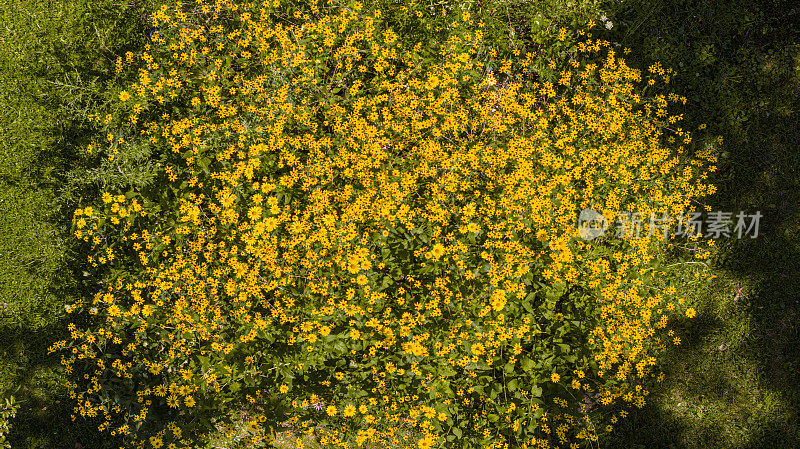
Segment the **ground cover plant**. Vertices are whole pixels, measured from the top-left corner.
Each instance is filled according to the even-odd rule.
[[[50,347],[62,354],[76,415],[96,419],[100,430],[142,448],[204,444],[213,420],[224,419],[229,410],[247,410],[251,445],[270,440],[277,425],[287,421],[312,433],[314,422],[322,445],[399,444],[394,428],[405,423],[421,433],[418,448],[446,442],[466,447],[540,446],[598,440],[593,416],[617,403],[643,405],[660,340],[656,333],[683,303],[669,286],[657,294],[659,272],[652,263],[668,230],[632,238],[581,240],[574,222],[578,210],[592,208],[611,218],[621,210],[670,217],[690,208],[690,200],[714,192],[703,180],[713,168],[715,141],[698,143],[667,107],[684,99],[674,93],[646,91],[669,81],[672,74],[654,64],[644,74],[627,66],[607,42],[579,32],[572,48],[548,62],[549,72],[531,68],[534,52],[498,62],[491,74],[471,56],[496,51],[482,42],[482,25],[463,10],[456,14],[447,40],[430,49],[381,25],[381,11],[355,4],[199,4],[164,6],[153,15],[153,44],[117,60],[117,72],[137,73],[137,81],[114,90],[108,116],[95,115],[104,138],[85,147],[106,172],[149,161],[160,169],[123,190],[106,188],[98,202],[75,210],[75,234],[92,252],[87,259],[108,285],[95,295],[67,307],[69,314],[88,315],[88,326],[70,325],[71,337]]]
[[[694,320],[676,313],[668,326],[683,340],[656,360],[667,376],[662,383],[645,386],[651,393],[644,408],[629,407],[630,415],[614,424],[614,432],[604,430],[603,415],[594,414],[600,447],[795,447],[798,443],[796,362],[797,331],[796,200],[793,187],[796,183],[796,141],[797,33],[788,25],[799,12],[787,2],[686,2],[678,0],[654,4],[631,2],[591,2],[464,2],[476,23],[483,21],[484,40],[498,50],[471,55],[483,66],[494,69],[497,88],[505,87],[505,76],[497,72],[503,60],[536,51],[529,65],[542,78],[557,83],[560,72],[548,68],[550,59],[565,60],[579,30],[595,19],[591,33],[607,38],[632,67],[646,68],[656,61],[679,70],[670,80],[671,90],[686,95],[688,102],[669,107],[689,123],[708,122],[712,132],[725,135],[720,171],[709,176],[721,190],[704,202],[715,209],[765,211],[759,239],[720,242],[709,265],[716,276],[709,282],[697,263],[684,264],[672,251],[657,255],[658,288],[677,287],[676,294],[698,313]],[[108,113],[119,102],[118,93],[139,77],[136,69],[115,73],[116,57],[138,52],[159,33],[148,17],[162,2],[36,2],[13,0],[0,9],[5,24],[0,30],[0,134],[0,299],[3,303],[0,338],[0,392],[21,400],[8,437],[12,447],[118,447],[120,442],[108,432],[96,432],[103,420],[79,415],[70,420],[74,405],[60,380],[65,374],[59,363],[60,351],[47,354],[48,343],[69,336],[67,321],[88,328],[75,314],[65,318],[64,307],[78,297],[88,298],[114,278],[87,263],[85,248],[71,249],[77,239],[68,226],[73,210],[106,190],[126,191],[130,185],[142,186],[158,168],[158,160],[143,153],[133,158],[127,146],[120,147],[125,165],[103,164],[85,150],[88,140],[99,132]],[[365,2],[364,8],[380,8],[382,26],[393,28],[403,41],[411,34],[427,48],[427,40],[444,42],[452,32],[448,25],[463,13],[444,2],[424,5],[424,20],[400,3]],[[245,447],[253,416],[231,410],[229,431],[211,434],[209,448]],[[276,447],[303,447],[320,447],[319,438],[303,434],[301,425],[291,433],[279,432]],[[425,432],[395,425],[415,448]],[[562,41],[561,26],[570,30]]]

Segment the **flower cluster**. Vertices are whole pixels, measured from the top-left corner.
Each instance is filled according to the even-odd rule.
[[[648,392],[638,381],[651,374],[656,329],[664,327],[675,295],[653,296],[648,283],[658,274],[644,269],[652,260],[659,237],[581,241],[575,221],[576,211],[591,207],[609,217],[619,210],[674,213],[689,208],[689,200],[714,191],[702,181],[714,159],[709,149],[689,160],[690,133],[680,129],[664,137],[664,127],[681,119],[668,113],[668,104],[686,101],[674,94],[643,98],[636,87],[649,82],[603,42],[583,33],[556,81],[532,81],[531,57],[502,61],[498,72],[521,75],[503,86],[482,78],[475,55],[484,49],[480,28],[465,13],[456,33],[429,57],[383,25],[381,11],[312,1],[289,7],[277,0],[248,4],[198,1],[153,13],[156,46],[127,62],[138,70],[136,80],[117,95],[129,117],[127,125],[109,130],[109,159],[133,139],[162,149],[163,174],[156,189],[104,194],[99,204],[76,210],[76,237],[91,245],[90,263],[112,267],[107,288],[68,309],[71,314],[87,310],[98,319],[50,348],[67,352],[61,363],[78,378],[69,384],[76,414],[103,417],[102,430],[128,437],[132,447],[190,447],[210,430],[202,425],[234,408],[254,415],[248,444],[270,442],[278,423],[289,422],[328,446],[351,447],[369,442],[393,448],[409,437],[396,430],[401,420],[418,432],[413,444],[425,449],[444,441],[480,447],[547,447],[597,438],[585,397],[595,397],[604,407],[616,402],[641,406]],[[648,77],[668,81],[669,75],[655,66]],[[115,140],[112,132],[137,137]],[[278,385],[279,396],[264,392]]]

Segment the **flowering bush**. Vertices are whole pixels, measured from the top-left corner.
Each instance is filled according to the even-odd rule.
[[[143,151],[164,170],[147,187],[104,193],[100,201],[75,211],[75,235],[90,247],[89,262],[106,273],[107,285],[92,298],[69,307],[69,313],[89,313],[90,326],[70,326],[72,340],[56,342],[50,350],[66,352],[61,363],[77,376],[69,383],[77,415],[99,419],[99,429],[124,438],[134,447],[188,447],[205,442],[212,427],[235,411],[247,411],[249,445],[270,442],[279,423],[290,422],[328,446],[399,445],[409,435],[398,431],[401,423],[417,431],[416,447],[531,447],[597,440],[590,408],[643,403],[661,328],[679,300],[669,291],[653,296],[650,286],[659,273],[647,269],[664,235],[581,240],[574,220],[581,209],[592,208],[610,219],[619,211],[675,214],[688,208],[690,199],[714,191],[703,181],[714,159],[709,147],[691,155],[692,136],[680,128],[665,137],[664,127],[681,119],[668,113],[669,102],[686,101],[673,94],[645,96],[641,91],[671,75],[656,65],[645,76],[625,64],[608,44],[582,32],[566,60],[550,62],[558,82],[538,81],[531,54],[501,61],[488,78],[473,56],[485,50],[480,23],[461,13],[448,40],[430,49],[383,26],[381,10],[365,10],[360,3],[308,2],[293,7],[276,0],[257,4],[217,3],[167,6],[153,14],[154,46],[117,62],[138,69],[138,80],[114,93],[120,101],[102,142],[87,148],[107,165]]]

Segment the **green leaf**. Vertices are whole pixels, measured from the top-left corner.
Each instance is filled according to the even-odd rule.
[[[347,348],[345,343],[343,341],[339,340],[335,342],[333,346],[336,351],[341,354],[343,354],[347,352]]]
[[[534,363],[531,359],[527,357],[523,357],[520,361],[520,364],[524,371],[529,372],[533,369],[535,364]]]
[[[211,162],[211,159],[207,157],[202,157],[198,163],[198,164],[203,170],[206,174],[210,173],[208,168]]]
[[[494,399],[501,393],[503,388],[502,387],[499,383],[496,383],[492,385],[492,389],[490,393],[490,399]]]
[[[512,391],[516,391],[518,387],[518,381],[515,377],[515,379],[512,379],[507,385],[508,390],[514,392]]]
[[[452,377],[456,375],[457,374],[455,370],[449,365],[446,365],[441,368],[440,372],[440,376],[443,377]]]

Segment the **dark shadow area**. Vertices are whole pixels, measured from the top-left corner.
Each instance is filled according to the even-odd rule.
[[[17,365],[15,384],[11,391],[20,403],[20,408],[12,423],[12,428],[8,438],[14,447],[44,447],[73,449],[76,442],[82,442],[84,447],[101,448],[119,447],[120,441],[111,441],[108,435],[102,435],[97,432],[97,427],[102,420],[84,418],[78,415],[76,421],[72,420],[74,403],[69,397],[64,386],[60,366],[60,356],[56,354],[48,354],[48,349],[54,341],[65,337],[64,332],[68,323],[76,321],[65,317],[44,327],[33,329],[26,326],[0,328],[0,350],[5,358],[14,359]]]
[[[602,442],[601,447],[624,447],[634,449],[656,448],[679,449],[695,447],[687,444],[678,437],[685,430],[686,424],[678,418],[665,413],[650,399],[641,410],[631,406],[628,410],[630,414],[616,425],[615,436],[621,434],[627,437],[623,444],[614,439]],[[676,386],[680,381],[675,374],[686,370],[687,354],[700,352],[701,337],[717,331],[722,325],[718,318],[705,314],[698,314],[691,323],[693,328],[678,347],[670,345],[659,362],[659,369],[665,373],[665,381],[651,390],[653,395],[663,394]],[[706,379],[705,385],[713,387],[712,391],[722,392],[726,385],[725,379]],[[699,430],[711,448],[715,432],[708,427]],[[687,324],[672,320],[667,327],[672,330]],[[636,435],[631,439],[629,435]],[[647,429],[646,433],[641,431]]]
[[[752,418],[745,416],[723,423],[729,432],[741,425],[748,441],[726,437],[719,426],[697,428],[702,419],[683,420],[653,403],[632,414],[601,447],[634,447],[663,448],[686,447],[800,448],[800,258],[800,60],[800,3],[788,1],[702,1],[670,0],[661,2],[607,2],[608,15],[615,27],[594,34],[631,49],[625,58],[631,66],[644,70],[656,61],[679,72],[670,83],[670,90],[687,97],[686,105],[675,111],[684,114],[683,126],[691,131],[704,122],[710,135],[723,135],[722,157],[712,180],[719,191],[705,202],[715,211],[736,213],[762,214],[756,239],[734,237],[720,240],[720,257],[712,263],[717,271],[752,284],[749,295],[734,302],[732,293],[714,292],[716,298],[729,298],[715,306],[717,316],[731,310],[723,322],[703,315],[676,324],[686,343],[670,350],[663,362],[667,380],[655,395],[664,395],[676,386],[690,396],[725,403],[730,381],[738,373],[728,367],[754,366],[754,380],[760,387],[751,406]],[[715,355],[711,342],[735,333],[733,323],[747,323],[742,339],[733,348],[722,345]],[[759,415],[759,410],[776,399],[789,406],[779,419]],[[703,366],[691,366],[701,359]]]

